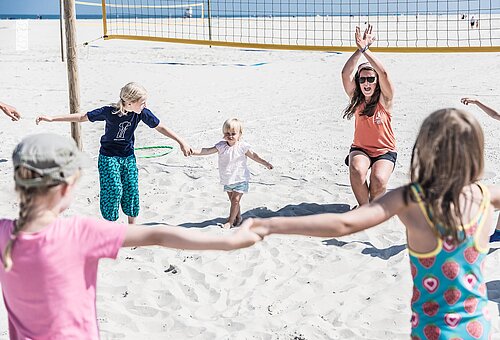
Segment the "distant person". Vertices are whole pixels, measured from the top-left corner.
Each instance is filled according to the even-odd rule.
[[[423,122],[414,145],[410,165],[411,182],[391,191],[358,209],[339,214],[332,213],[293,217],[276,217],[261,219],[247,219],[241,224],[263,237],[273,234],[293,234],[328,238],[349,235],[375,226],[397,215],[405,227],[413,286],[413,295],[411,299],[411,339],[490,339],[492,330],[487,308],[488,298],[484,264],[489,250],[488,238],[493,222],[493,207],[500,208],[500,186],[488,187],[479,182],[483,172],[484,158],[484,135],[480,125],[473,115],[457,109],[442,109],[431,114]],[[353,273],[360,269],[352,268]]]
[[[461,102],[465,105],[467,105],[472,104],[477,106],[487,114],[491,117],[499,121],[500,121],[500,113],[492,108],[484,104],[480,101],[478,99],[467,97],[461,99]],[[490,242],[496,242],[500,241],[500,214],[499,216],[494,234],[490,236]]]
[[[173,131],[162,124],[158,118],[146,107],[147,91],[139,84],[132,82],[127,84],[121,89],[119,101],[115,104],[98,108],[86,113],[71,114],[51,117],[47,116],[37,116],[36,124],[43,122],[66,122],[105,121],[105,131],[100,141],[101,145],[98,160],[98,167],[100,182],[100,208],[102,216],[108,221],[116,221],[119,217],[119,210],[121,205],[122,210],[127,216],[129,223],[134,224],[140,209],[138,178],[138,172],[134,150],[135,137],[134,133],[141,121],[151,128],[153,128],[161,134],[172,139],[178,143],[185,156],[189,156],[192,151],[189,145]]]
[[[347,61],[342,70],[342,80],[345,91],[349,97],[349,103],[342,117],[348,119],[355,118],[354,139],[345,162],[349,167],[349,174],[351,187],[359,205],[363,205],[385,193],[389,178],[394,169],[397,157],[396,144],[391,122],[392,118],[393,98],[394,89],[388,73],[381,62],[368,47],[375,41],[375,37],[372,33],[372,24],[368,26],[362,35],[358,26],[356,28],[355,37],[358,48]],[[362,55],[366,58],[367,62],[356,65]],[[370,176],[368,181],[368,173],[371,168]]]
[[[0,245],[2,264],[0,271],[0,282],[8,317],[9,339],[99,339],[98,323],[96,316],[96,283],[99,260],[103,258],[116,258],[121,247],[149,246],[154,245],[171,248],[195,250],[230,250],[249,246],[262,239],[244,226],[234,233],[219,235],[171,226],[145,226],[121,224],[79,215],[62,216],[71,204],[81,173],[81,169],[87,162],[85,155],[79,151],[74,140],[57,135],[44,133],[26,137],[16,147],[13,154],[15,188],[19,196],[19,215],[17,219],[0,219]]]
[[[249,144],[241,140],[243,132],[243,126],[240,120],[233,118],[225,121],[222,128],[223,136],[223,140],[217,143],[215,146],[193,151],[192,155],[208,155],[218,153],[218,161],[220,181],[230,200],[230,212],[227,222],[222,226],[225,228],[231,228],[238,225],[242,220],[240,208],[240,202],[243,194],[248,192],[249,188],[250,171],[247,166],[247,157],[263,165],[269,169],[273,169],[273,165],[263,159],[252,150]]]
[[[187,9],[186,7],[184,14],[184,18],[192,18],[193,14],[192,9],[192,7],[188,7]]]
[[[0,103],[0,108],[7,116],[11,118],[12,121],[17,121],[21,118],[21,114],[18,112],[16,108],[5,103],[1,102]]]
[[[472,16],[470,20],[470,26],[472,30],[475,26],[476,24],[476,21],[475,16]]]

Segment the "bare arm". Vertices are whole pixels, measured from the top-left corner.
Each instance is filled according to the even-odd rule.
[[[369,46],[375,41],[375,37],[372,33],[373,26],[369,24],[363,35],[360,31],[358,26],[356,29],[356,43],[359,49],[364,52],[363,54],[373,67],[377,73],[382,95],[383,95],[384,107],[389,110],[392,108],[392,102],[394,94],[394,89],[393,85],[385,68],[379,59],[369,50]]]
[[[209,148],[203,148],[200,150],[193,150],[192,155],[197,156],[201,156],[214,154],[218,152],[217,148],[215,147],[211,147]]]
[[[188,156],[192,154],[193,151],[189,145],[180,137],[173,131],[162,124],[160,123],[155,129],[162,134],[176,141],[179,145],[184,155],[184,156]]]
[[[496,209],[500,209],[500,186],[490,186],[489,188],[491,196],[491,202],[492,204]]]
[[[464,105],[473,104],[477,105],[482,110],[491,117],[497,120],[500,120],[500,114],[496,111],[488,106],[487,106],[481,102],[477,99],[473,98],[462,98],[461,101]]]
[[[64,115],[56,116],[37,116],[36,118],[36,122],[37,126],[40,122],[44,121],[49,122],[83,122],[88,121],[88,118],[86,113],[77,113],[73,114]]]
[[[357,71],[356,66],[362,54],[359,50],[356,50],[347,61],[342,70],[341,75],[343,86],[345,91],[347,95],[351,98],[354,93],[356,87],[355,82],[355,75]]]
[[[260,157],[259,155],[254,152],[250,150],[248,150],[245,155],[254,161],[263,165],[267,168],[269,169],[273,169],[273,165],[268,162]]]
[[[0,108],[7,116],[11,118],[12,121],[18,121],[21,117],[20,113],[18,112],[16,108],[7,104],[0,102]]]
[[[252,219],[246,220],[242,226],[250,225],[250,228],[262,237],[275,233],[280,234],[294,234],[321,237],[338,237],[354,233],[377,225],[387,220],[391,217],[403,211],[406,207],[403,197],[404,188],[401,187],[380,197],[374,201],[357,209],[345,213],[337,214],[331,213],[297,217],[275,217],[267,219]]]
[[[238,228],[238,230],[228,235],[215,235],[211,233],[194,230],[190,230],[182,227],[168,226],[160,226],[154,227],[134,225],[128,225],[126,235],[122,247],[145,246],[157,245],[171,248],[193,250],[230,250],[248,247],[261,239],[261,237],[249,230],[248,226]]]

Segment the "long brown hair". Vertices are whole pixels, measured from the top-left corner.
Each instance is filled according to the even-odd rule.
[[[411,166],[411,183],[417,183],[422,187],[424,195],[423,200],[432,213],[432,221],[434,225],[439,224],[441,228],[435,230],[437,236],[449,237],[456,243],[462,242],[465,236],[459,199],[465,187],[477,181],[483,172],[484,162],[484,136],[481,127],[476,119],[470,114],[464,111],[452,108],[446,108],[434,112],[424,120],[412,151]],[[408,200],[410,197],[410,191],[407,187],[406,194]]]
[[[3,252],[3,263],[5,271],[10,271],[13,265],[12,252],[15,242],[19,233],[30,219],[31,219],[34,205],[34,201],[37,196],[43,193],[47,193],[48,186],[25,188],[16,184],[15,189],[18,192],[20,200],[19,207],[19,215],[14,224],[14,228],[11,234],[11,236]],[[42,176],[35,172],[23,167],[18,167],[15,171],[15,176],[22,179],[30,179]]]
[[[378,79],[378,74],[373,67],[366,65],[368,66],[364,66],[356,72],[354,81],[355,83],[355,89],[353,94],[350,99],[348,106],[344,109],[343,114],[343,118],[351,119],[360,105],[365,105],[362,112],[361,115],[365,115],[370,117],[374,115],[376,110],[376,107],[379,101],[381,91],[380,86]],[[362,70],[369,70],[374,71],[377,77],[377,83],[373,94],[370,99],[370,102],[365,104],[365,97],[361,90],[361,87],[359,83],[359,75]]]

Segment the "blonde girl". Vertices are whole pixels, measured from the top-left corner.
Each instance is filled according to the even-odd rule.
[[[101,144],[98,161],[98,165],[100,180],[100,208],[102,216],[107,220],[114,221],[118,220],[120,204],[123,211],[128,217],[128,223],[134,223],[140,208],[139,204],[138,173],[134,151],[135,131],[141,121],[151,128],[155,128],[158,132],[176,141],[180,147],[185,156],[189,156],[192,151],[188,144],[172,130],[161,124],[159,119],[146,107],[147,93],[144,87],[136,83],[132,82],[125,85],[120,92],[120,99],[115,105],[102,107],[83,114],[71,114],[52,117],[46,116],[40,116],[35,119],[37,124],[43,121],[50,122],[66,122],[105,121],[105,131],[101,139]]]
[[[223,227],[230,228],[241,223],[241,217],[240,202],[243,194],[248,192],[249,186],[250,173],[247,164],[247,157],[263,165],[269,169],[273,169],[273,165],[263,159],[252,150],[249,144],[241,140],[243,129],[243,125],[240,120],[233,118],[225,121],[222,128],[223,136],[223,140],[218,142],[215,146],[193,151],[193,155],[208,155],[218,153],[218,159],[220,182],[224,186],[224,190],[227,194],[231,204],[229,216],[227,221]]]
[[[261,238],[246,228],[241,228],[235,233],[223,237],[177,227],[166,226],[156,227],[121,224],[77,215],[62,218],[61,213],[70,206],[81,169],[88,161],[78,149],[74,141],[54,134],[39,134],[26,137],[16,148],[13,155],[15,185],[20,198],[19,207],[19,216],[16,220],[0,219],[0,246],[3,265],[0,269],[0,281],[8,317],[10,339],[99,339],[96,311],[96,281],[99,258],[116,258],[120,247],[159,245],[165,247],[197,250],[210,249],[228,250],[250,246]]]
[[[483,169],[484,136],[480,125],[471,114],[455,109],[442,109],[431,114],[423,123],[414,146],[411,161],[411,183],[396,189],[357,209],[341,214],[322,214],[300,217],[280,217],[248,220],[243,223],[263,237],[274,233],[295,234],[324,237],[338,237],[354,233],[378,225],[396,214],[405,225],[413,280],[413,296],[411,302],[411,339],[450,339],[454,337],[481,339],[487,339],[491,331],[490,321],[485,307],[488,301],[484,268],[484,262],[489,249],[488,237],[493,223],[493,207],[500,208],[500,187],[487,187],[479,182]]]

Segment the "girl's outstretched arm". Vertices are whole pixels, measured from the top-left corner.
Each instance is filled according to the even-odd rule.
[[[489,187],[491,198],[491,202],[493,206],[497,209],[500,209],[500,186],[491,186]],[[500,217],[499,218],[500,220]]]
[[[208,155],[213,154],[218,152],[217,148],[215,147],[211,147],[209,148],[203,148],[200,150],[193,150],[192,155],[199,156]]]
[[[354,233],[377,225],[387,220],[391,217],[403,211],[406,206],[404,199],[404,187],[400,187],[383,195],[372,202],[357,209],[344,213],[334,214],[336,213],[321,214],[297,217],[274,217],[266,219],[251,219],[245,220],[242,226],[249,226],[251,230],[263,237],[273,233],[282,234],[294,234],[321,237],[338,237]]]
[[[36,124],[38,125],[39,123],[43,121],[50,122],[83,122],[88,121],[88,117],[86,113],[76,113],[74,114],[63,115],[57,116],[45,116],[41,115],[36,117]]]
[[[188,156],[192,154],[193,151],[189,145],[180,137],[173,131],[162,124],[160,123],[155,129],[162,134],[176,141],[179,145],[184,155],[184,156]]]
[[[248,150],[245,155],[252,160],[256,162],[261,164],[270,170],[273,168],[273,165],[267,161],[263,159],[258,155],[254,152],[252,150]]]
[[[250,230],[248,226],[244,227],[239,227],[237,231],[227,235],[217,235],[207,232],[202,232],[198,230],[192,230],[181,227],[173,226],[158,226],[154,227],[134,225],[128,225],[124,241],[122,246],[125,247],[158,245],[171,248],[193,250],[230,250],[248,247],[261,240],[260,236]]]
[[[490,116],[495,119],[500,120],[500,113],[499,113],[493,109],[484,104],[477,99],[471,98],[462,98],[461,101],[464,105],[473,104],[477,105],[477,106]]]

